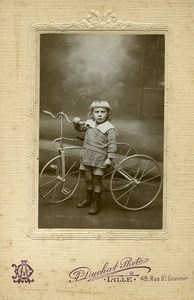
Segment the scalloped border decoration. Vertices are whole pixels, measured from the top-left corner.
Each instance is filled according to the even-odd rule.
[[[173,121],[175,113],[174,106],[174,90],[173,83],[174,65],[173,42],[174,38],[173,27],[168,24],[150,24],[126,22],[117,19],[117,15],[113,11],[109,10],[102,14],[96,10],[92,10],[85,19],[79,22],[75,21],[60,24],[50,23],[37,23],[32,25],[29,31],[29,61],[28,68],[29,100],[29,108],[26,114],[29,126],[28,130],[29,138],[29,155],[26,160],[26,165],[28,172],[28,193],[29,197],[26,206],[26,210],[28,222],[28,236],[32,239],[66,240],[71,239],[93,239],[97,240],[101,239],[140,240],[166,239],[170,238],[172,231],[172,221],[174,208],[173,185],[173,172],[175,160],[174,157],[174,149],[172,141],[173,133]],[[165,34],[165,113],[164,124],[165,128],[164,133],[164,170],[163,201],[163,229],[157,230],[103,229],[38,229],[38,186],[39,132],[39,38],[41,33],[67,33],[76,32],[76,33],[93,32],[91,31],[117,32],[117,34],[124,32],[128,34]]]

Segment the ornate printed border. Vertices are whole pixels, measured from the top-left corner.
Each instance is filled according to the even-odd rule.
[[[77,239],[130,239],[139,240],[162,239],[168,239],[171,235],[171,224],[173,216],[174,206],[173,188],[174,151],[172,142],[174,118],[175,112],[173,103],[174,103],[173,79],[174,69],[173,40],[174,35],[172,26],[168,24],[149,24],[125,22],[117,19],[117,15],[112,11],[109,10],[101,14],[97,11],[92,10],[85,19],[80,22],[74,21],[62,24],[48,23],[35,24],[30,28],[29,37],[29,63],[28,67],[29,101],[29,108],[27,114],[29,129],[29,155],[26,162],[28,172],[29,180],[28,192],[29,198],[26,205],[26,209],[28,221],[28,236],[33,239],[49,239],[54,240]],[[123,230],[79,229],[38,229],[38,164],[39,142],[39,82],[39,39],[40,33],[50,33],[91,32],[94,31],[104,31],[111,32],[115,31],[119,34],[125,32],[129,34],[165,34],[165,108],[164,169],[163,202],[163,229],[159,230]]]

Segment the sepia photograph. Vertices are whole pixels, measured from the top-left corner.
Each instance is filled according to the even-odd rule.
[[[91,33],[40,33],[40,69],[39,80],[40,92],[39,155],[39,183],[38,228],[134,229],[163,229],[163,159],[164,137],[165,38],[165,34],[139,34],[95,32]]]

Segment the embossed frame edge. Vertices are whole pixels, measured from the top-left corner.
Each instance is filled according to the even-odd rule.
[[[29,136],[28,151],[29,154],[26,160],[26,166],[28,174],[28,199],[26,203],[26,208],[28,227],[27,234],[29,238],[45,240],[92,239],[96,240],[103,239],[115,239],[126,240],[131,239],[135,240],[168,239],[172,236],[172,221],[174,213],[174,199],[173,186],[174,180],[173,176],[174,162],[173,129],[175,110],[173,105],[174,101],[174,89],[173,85],[174,67],[174,54],[173,48],[174,32],[173,27],[169,24],[135,23],[118,20],[116,14],[111,11],[106,11],[102,16],[99,12],[92,10],[86,18],[80,22],[74,21],[60,24],[56,23],[37,23],[32,25],[29,29],[29,55],[28,74],[29,96],[29,105],[27,114],[28,122],[28,132]],[[95,31],[110,32],[133,34],[165,34],[165,75],[164,136],[164,149],[163,202],[163,229],[156,230],[104,229],[38,229],[38,190],[39,128],[39,38],[41,33],[70,33],[74,32],[78,33],[91,32]]]

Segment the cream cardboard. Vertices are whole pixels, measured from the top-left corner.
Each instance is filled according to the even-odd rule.
[[[192,116],[194,86],[192,81],[193,67],[193,7],[191,1],[174,3],[170,1],[136,1],[123,1],[118,4],[112,1],[85,1],[63,2],[49,1],[45,2],[29,1],[1,1],[2,30],[1,64],[2,102],[1,135],[2,139],[1,154],[1,235],[1,299],[21,299],[27,298],[48,299],[102,299],[110,298],[133,299],[193,299],[193,189],[192,184],[193,172],[192,168],[193,154],[193,125]],[[39,138],[39,75],[37,71],[39,67],[39,32],[67,32],[74,31],[111,31],[118,30],[122,32],[165,34],[165,120],[163,209],[163,230],[144,230],[54,229],[38,229],[38,160]]]

